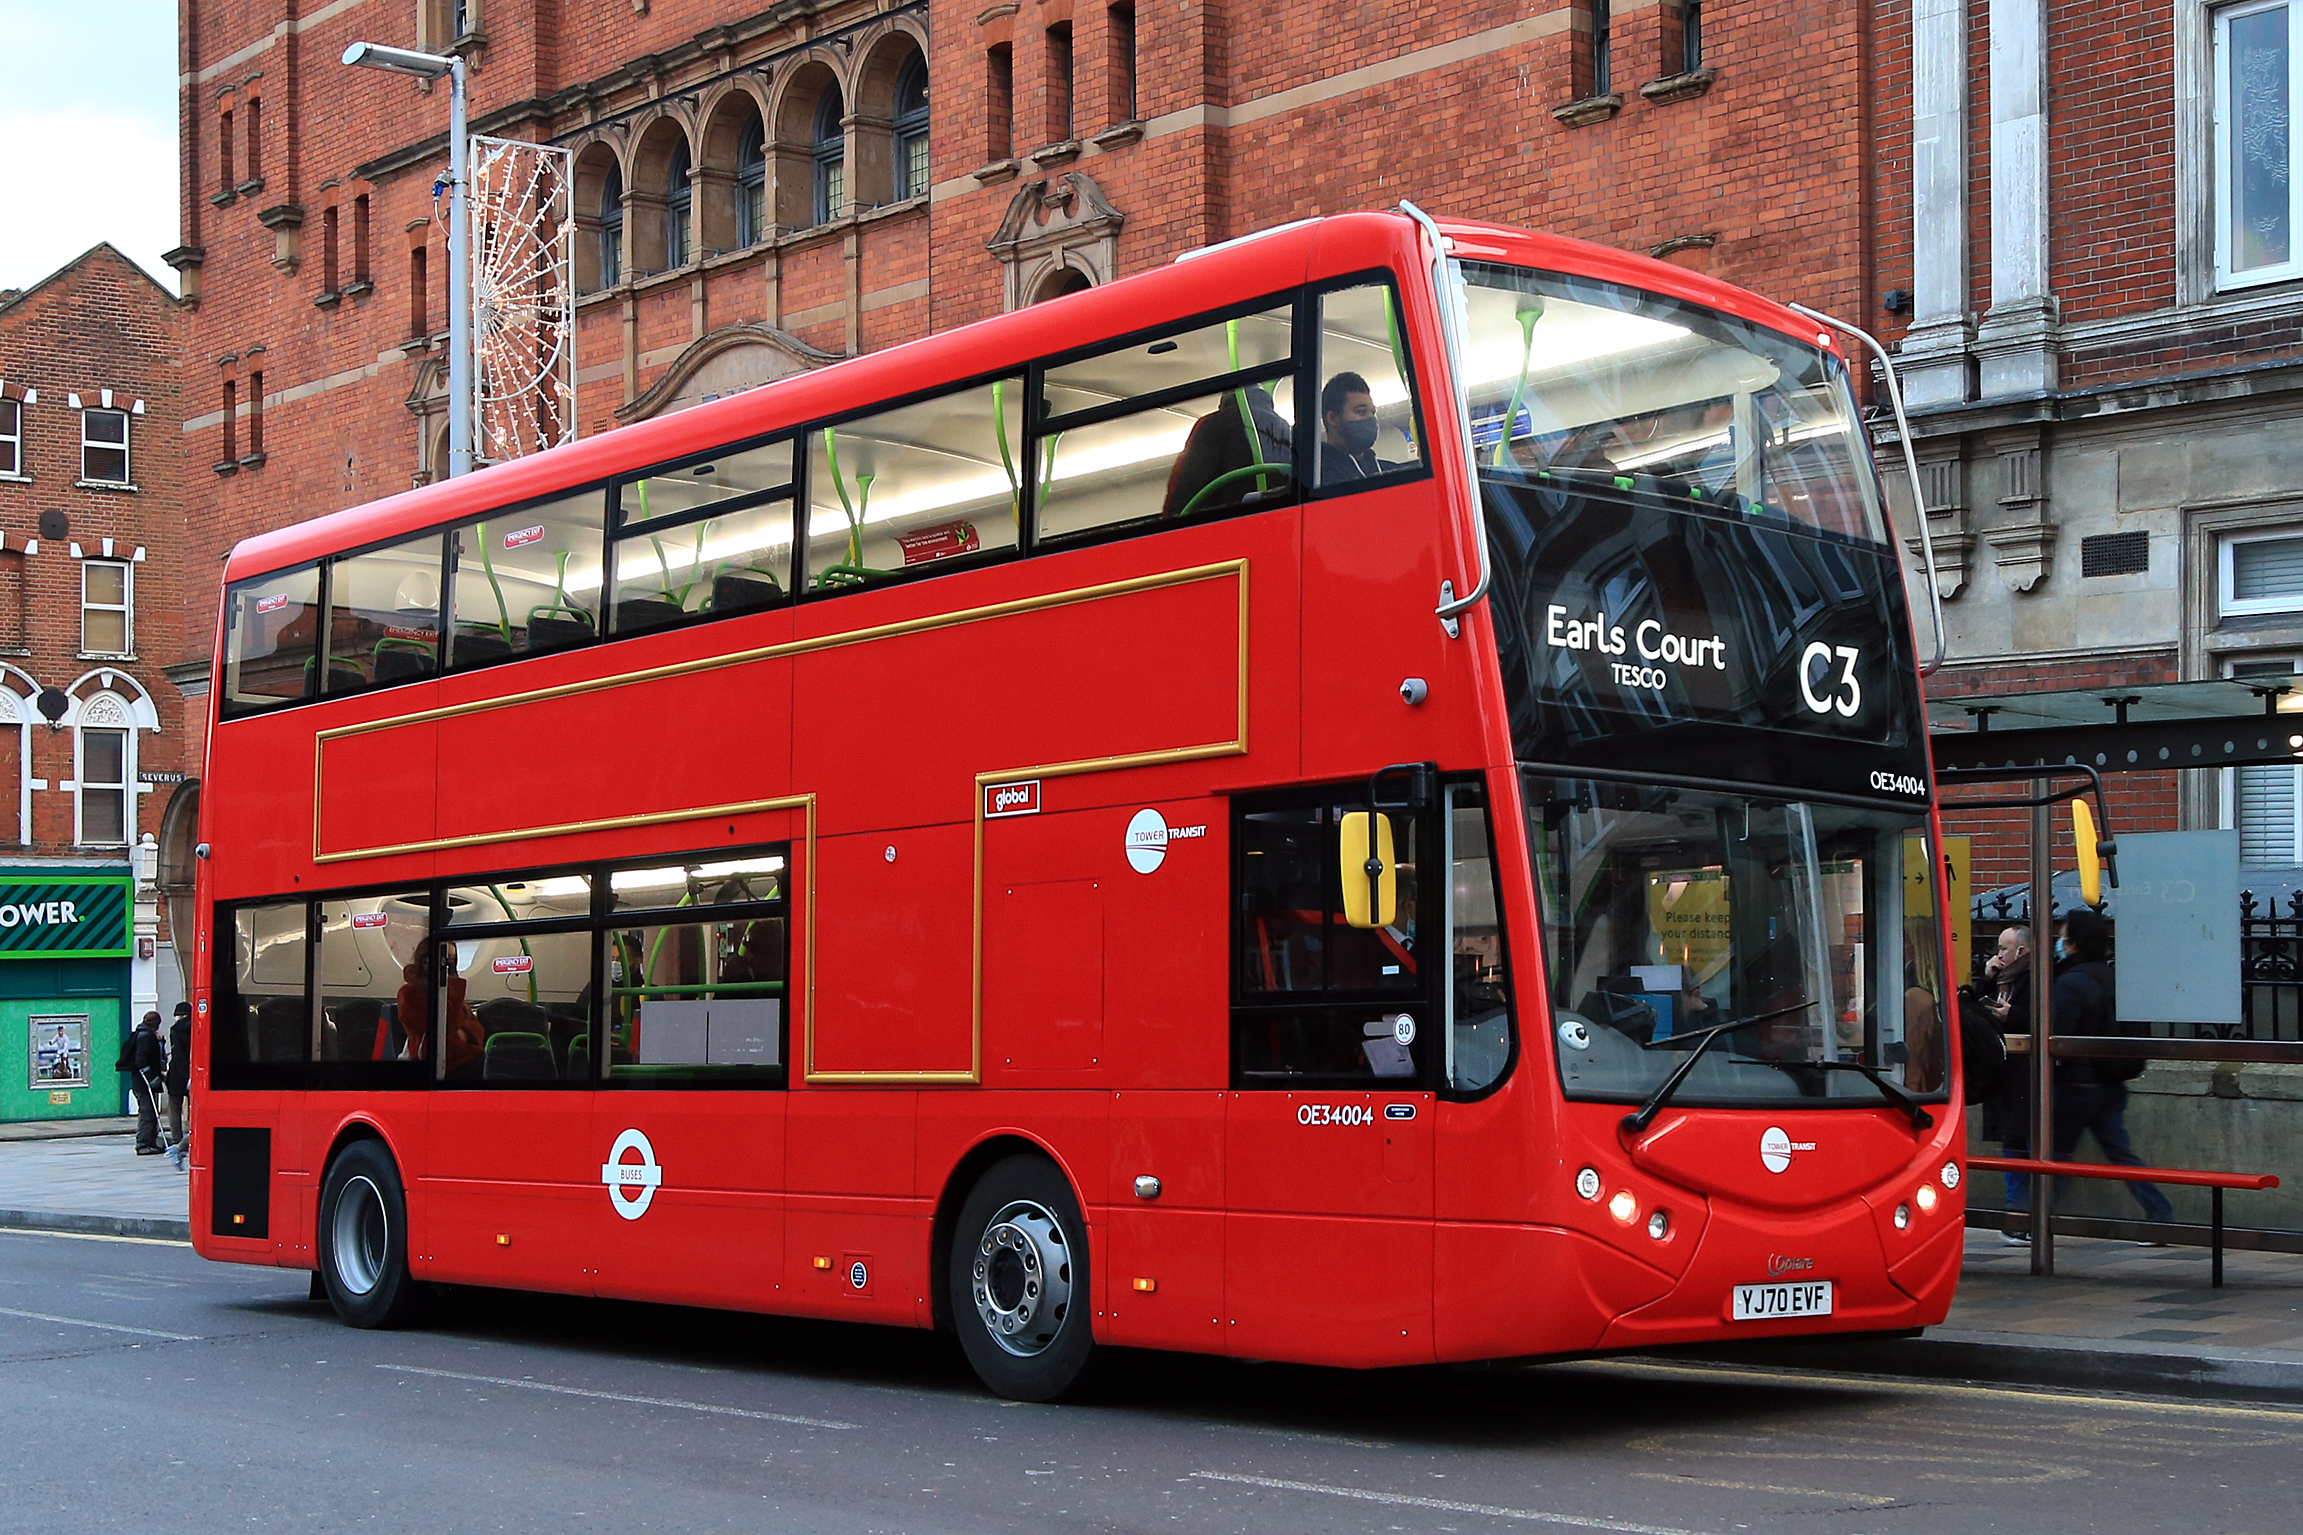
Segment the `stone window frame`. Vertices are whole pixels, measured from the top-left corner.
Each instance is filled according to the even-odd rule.
[[[80,414],[79,447],[81,475],[74,483],[79,488],[133,492],[138,490],[134,477],[133,419],[145,413],[144,401],[116,401],[112,389],[97,391],[96,400],[84,402],[81,395],[74,393],[68,397],[69,407]],[[88,454],[92,452],[120,452],[122,473],[118,478],[99,478],[88,474]],[[91,439],[88,429],[96,416],[118,416],[121,423],[119,440]]]
[[[2217,158],[2220,132],[2216,37],[2223,14],[2258,8],[2265,0],[2174,0],[2175,174],[2175,287],[2178,306],[2198,305],[2270,286],[2303,280],[2303,254],[2273,276],[2226,278],[2220,273]],[[2295,34],[2303,29],[2303,3],[2291,0],[2290,44],[2303,43]],[[2298,242],[2303,244],[2303,228],[2296,228]]]

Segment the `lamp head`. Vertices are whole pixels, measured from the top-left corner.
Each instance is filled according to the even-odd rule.
[[[353,43],[345,51],[340,62],[347,66],[395,72],[428,79],[436,79],[449,74],[455,66],[454,58],[362,41]]]

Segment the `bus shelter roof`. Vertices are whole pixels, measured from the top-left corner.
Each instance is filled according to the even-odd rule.
[[[2294,763],[2303,761],[2303,676],[2275,676],[1931,699],[1928,705],[1930,736],[1936,769],[2051,767],[2083,762],[2104,773]]]

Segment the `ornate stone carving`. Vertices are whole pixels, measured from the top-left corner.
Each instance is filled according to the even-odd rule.
[[[1068,266],[1099,286],[1116,276],[1116,237],[1126,220],[1091,177],[1078,170],[1058,176],[1030,181],[1019,186],[986,249],[1005,267],[1005,307],[1011,311],[1028,304],[1047,279]]]
[[[652,387],[614,412],[619,422],[644,419],[742,391],[839,360],[840,354],[821,350],[776,327],[752,323],[726,327],[698,339],[676,358]]]
[[[1996,450],[1999,479],[1998,503],[2009,520],[1985,533],[2003,582],[2015,593],[2029,593],[2049,572],[2057,530],[2046,516],[2048,500],[2042,480],[2043,458],[2041,445],[2036,439]]]

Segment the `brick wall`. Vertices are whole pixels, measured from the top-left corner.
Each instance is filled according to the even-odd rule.
[[[932,197],[588,299],[579,313],[579,420],[585,433],[608,429],[696,338],[730,323],[777,321],[826,351],[881,347],[999,311],[1004,273],[984,247],[1014,198],[1035,177],[1075,170],[1093,177],[1125,216],[1114,257],[1121,274],[1156,267],[1189,247],[1306,215],[1415,200],[1435,211],[1524,222],[1638,251],[1691,239],[1689,260],[1777,295],[1859,313],[1869,285],[1863,192],[1872,137],[1864,118],[1867,47],[1859,9],[1819,0],[1717,6],[1705,22],[1709,91],[1659,103],[1638,89],[1676,65],[1677,3],[1616,7],[1613,84],[1624,102],[1609,120],[1572,128],[1551,110],[1573,99],[1590,21],[1584,0],[1404,7],[1335,0],[1277,9],[1216,0],[1140,0],[1135,7],[1138,140],[1095,142],[1126,116],[1110,6],[1101,0],[1037,0],[1018,9],[942,0],[894,10],[874,0],[769,7],[758,0],[660,0],[648,7],[486,0],[471,89],[474,127],[512,137],[574,138],[718,100],[719,81],[767,59],[771,132],[785,121],[783,87],[804,60],[849,72],[906,26],[928,38]],[[445,128],[445,91],[336,63],[352,40],[416,45],[417,6],[359,6],[286,24],[272,0],[185,0],[183,230],[196,307],[186,329],[184,456],[191,580],[182,590],[189,657],[208,653],[220,555],[238,538],[405,488],[430,460],[410,398],[437,393],[438,343],[411,333],[408,251],[426,249],[429,327],[444,325],[445,254],[432,189],[445,153],[413,153]],[[988,168],[987,50],[1013,50],[1015,154],[1049,148],[1050,26],[1071,26],[1078,157]],[[351,292],[351,208],[367,198],[372,291]],[[337,209],[338,285],[329,299],[320,244],[328,208]],[[247,102],[261,101],[261,186],[247,172]],[[248,451],[250,394],[261,371],[264,453]],[[232,456],[224,454],[223,384],[238,393]],[[223,166],[222,111],[234,111],[233,166]]]
[[[136,728],[136,770],[157,773],[198,770],[184,750],[184,700],[161,671],[181,651],[183,476],[178,369],[183,316],[174,298],[110,245],[99,245],[25,292],[0,300],[0,377],[23,411],[21,475],[0,479],[0,683],[17,698],[16,717],[33,723],[0,722],[0,846],[28,846],[35,854],[89,854],[75,847],[75,729],[47,726],[26,696],[51,689],[76,701],[103,691],[147,703],[158,729]],[[81,602],[84,558],[128,564],[133,608],[130,655],[84,653]],[[131,490],[83,483],[82,414],[70,397],[100,410],[107,389],[116,408],[129,412]],[[129,836],[157,830],[167,788],[130,794],[136,809]],[[31,820],[27,829],[19,814],[23,744],[30,748]]]

